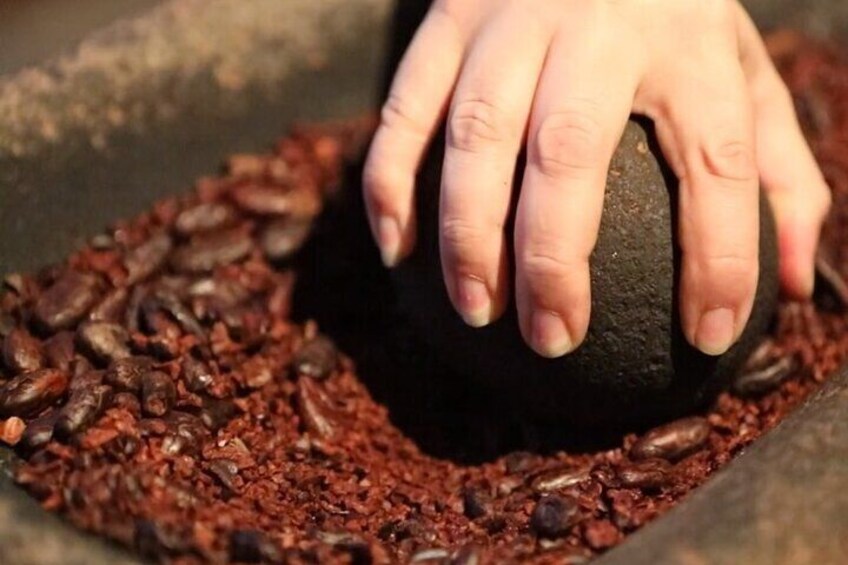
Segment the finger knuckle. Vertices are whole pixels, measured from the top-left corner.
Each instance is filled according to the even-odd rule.
[[[492,232],[483,222],[477,222],[465,217],[446,217],[442,223],[441,232],[442,244],[452,255],[461,259],[469,260],[476,256],[487,238],[491,236]]]
[[[401,130],[406,130],[421,135],[425,135],[427,128],[422,125],[422,121],[418,118],[411,102],[396,93],[390,94],[382,107],[380,114],[380,126],[392,131]]]
[[[722,136],[712,143],[706,143],[701,149],[701,158],[708,173],[719,179],[744,183],[750,183],[756,181],[758,175],[756,167],[752,144],[742,140],[740,136]]]
[[[448,125],[448,145],[454,149],[470,152],[478,152],[486,147],[498,144],[507,140],[515,129],[510,122],[505,111],[496,104],[484,98],[470,98],[458,102],[453,106]]]
[[[564,249],[563,242],[551,234],[536,234],[529,237],[528,241],[524,245],[518,259],[528,280],[538,279],[557,280],[565,280],[574,272],[587,262],[588,258],[580,256]]]
[[[595,169],[601,165],[603,150],[603,133],[600,123],[585,111],[569,110],[550,114],[545,117],[540,124],[534,140],[534,160],[539,169],[546,175],[558,177],[580,174],[586,171]]]

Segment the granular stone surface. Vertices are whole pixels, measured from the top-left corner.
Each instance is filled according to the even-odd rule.
[[[272,154],[232,156],[225,175],[200,179],[193,194],[160,202],[153,210],[96,237],[64,263],[33,274],[8,274],[0,301],[0,335],[3,339],[0,379],[0,439],[20,456],[14,479],[48,510],[57,512],[77,526],[125,544],[146,557],[166,563],[228,562],[257,563],[583,563],[613,546],[673,506],[777,422],[844,362],[848,348],[844,273],[848,250],[848,154],[842,141],[848,133],[848,62],[831,49],[783,32],[769,41],[797,102],[805,128],[834,192],[835,209],[826,229],[815,301],[782,304],[771,334],[753,354],[733,386],[706,412],[587,447],[552,450],[544,444],[545,431],[527,426],[519,443],[502,440],[503,428],[516,429],[508,417],[486,410],[480,397],[435,414],[438,427],[375,400],[380,387],[365,387],[365,374],[377,366],[397,388],[413,390],[452,378],[433,366],[398,319],[380,342],[354,328],[344,340],[301,315],[300,294],[312,290],[320,303],[335,305],[339,298],[316,284],[316,264],[297,259],[322,228],[316,219],[340,200],[343,162],[361,142],[363,128],[305,128],[280,141]],[[440,397],[419,396],[407,402],[429,410]],[[415,441],[427,426],[437,428],[430,441]],[[452,453],[438,437],[453,437]],[[505,453],[512,443],[525,449]]]

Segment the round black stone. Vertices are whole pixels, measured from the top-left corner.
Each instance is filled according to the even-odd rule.
[[[535,353],[521,340],[513,301],[501,319],[483,329],[468,328],[452,308],[443,283],[438,248],[438,200],[444,145],[435,142],[422,168],[416,193],[419,227],[415,252],[393,272],[401,303],[432,348],[432,352],[459,372],[502,397],[507,403],[535,419],[577,426],[608,427],[651,423],[682,415],[707,402],[726,384],[771,321],[778,293],[776,239],[771,208],[761,197],[760,276],[753,313],[739,342],[722,356],[708,357],[689,345],[681,331],[678,308],[679,250],[677,243],[677,181],[664,162],[649,122],[631,119],[611,163],[598,242],[591,258],[592,314],[587,340],[573,353],[558,359],[545,359]],[[715,217],[715,230],[723,229],[728,218]],[[509,220],[506,240],[512,242],[513,225]],[[519,163],[516,180],[522,177],[523,163]]]

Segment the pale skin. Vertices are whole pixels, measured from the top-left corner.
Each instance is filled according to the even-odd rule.
[[[767,54],[758,31],[737,0],[436,0],[415,36],[395,76],[368,158],[363,179],[370,224],[386,266],[393,267],[414,249],[416,236],[414,201],[415,175],[428,145],[444,119],[447,131],[440,204],[440,245],[444,279],[449,296],[459,315],[471,326],[482,327],[500,318],[513,292],[523,339],[540,355],[553,358],[572,352],[584,340],[590,319],[589,258],[597,239],[609,161],[631,112],[653,120],[662,150],[679,181],[679,238],[682,254],[680,310],[682,330],[691,344],[709,355],[722,354],[738,339],[750,315],[758,278],[759,186],[766,192],[777,219],[781,287],[788,297],[802,299],[812,294],[815,254],[821,225],[830,205],[830,192],[801,132],[790,97]],[[528,162],[520,184],[514,233],[505,231],[517,155],[526,146]],[[514,238],[514,258],[506,254],[507,237]],[[515,260],[515,280],[509,280],[509,260]]]

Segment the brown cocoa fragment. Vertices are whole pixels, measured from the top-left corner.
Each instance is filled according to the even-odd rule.
[[[113,395],[112,403],[112,407],[119,408],[125,410],[137,419],[141,418],[141,404],[136,394],[128,392],[119,392]]]
[[[623,535],[610,520],[591,520],[584,524],[583,531],[583,536],[588,546],[595,550],[603,550],[613,546],[620,542],[623,537]]]
[[[173,381],[170,376],[163,372],[154,370],[144,373],[141,378],[141,394],[142,408],[144,413],[150,416],[159,417],[164,416],[172,407],[176,399],[176,390]]]
[[[6,445],[13,446],[17,445],[25,432],[27,425],[21,418],[16,417],[12,417],[5,420],[0,420],[0,443],[5,443]]]
[[[203,399],[203,407],[200,414],[200,417],[204,425],[211,431],[216,431],[224,426],[237,414],[237,409],[231,400],[211,398],[208,397]]]
[[[308,377],[302,377],[297,380],[296,403],[302,424],[309,433],[323,439],[331,439],[336,433],[336,425],[330,415],[330,403],[325,394],[314,380]]]
[[[537,503],[532,512],[530,520],[530,526],[540,537],[551,538],[556,538],[567,534],[573,526],[579,522],[580,516],[578,507],[572,500],[556,495],[548,495],[542,497]]]
[[[306,342],[303,345],[296,353],[293,362],[294,369],[298,374],[321,380],[327,378],[337,366],[338,360],[338,352],[334,343],[328,338],[324,336],[319,336]]]
[[[478,489],[469,487],[464,489],[462,493],[463,509],[465,516],[472,520],[482,517],[490,512],[490,504],[485,495]]]

